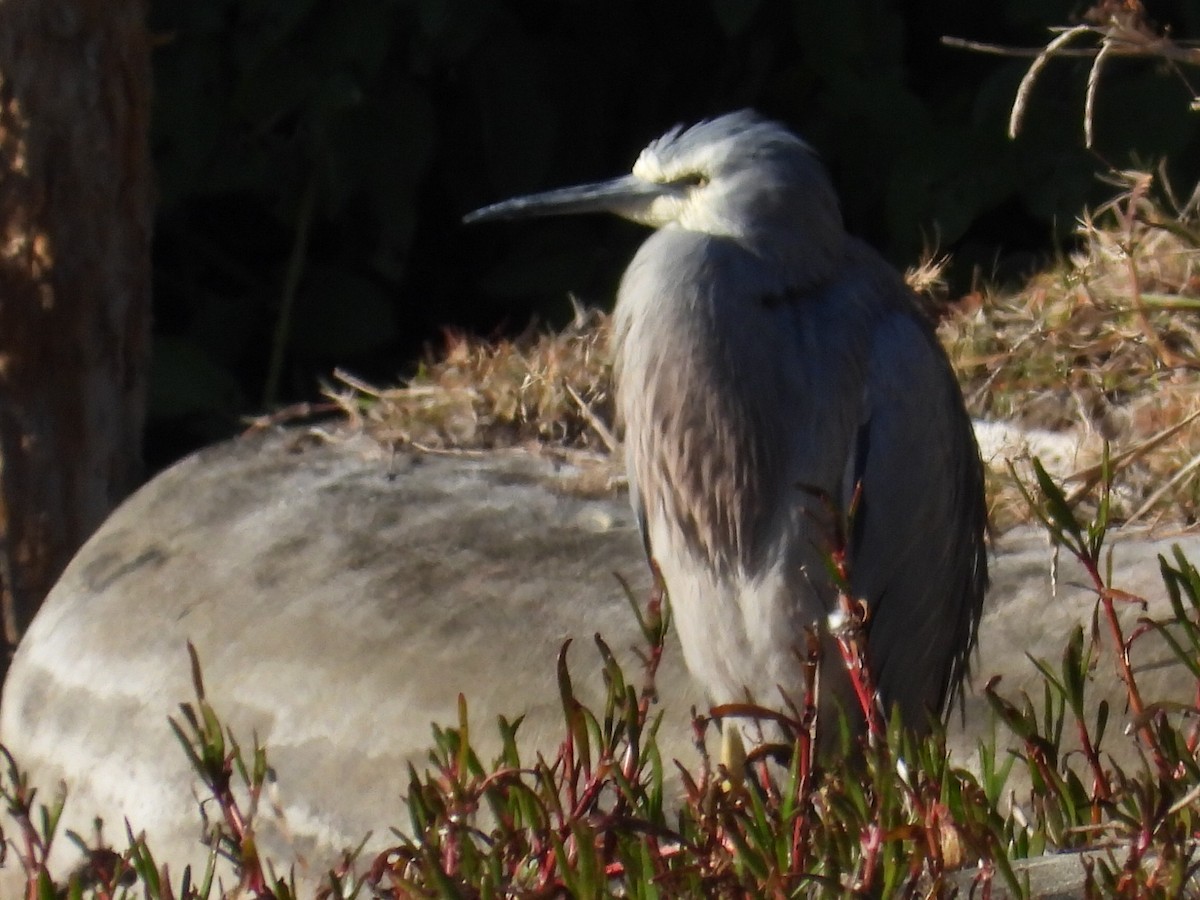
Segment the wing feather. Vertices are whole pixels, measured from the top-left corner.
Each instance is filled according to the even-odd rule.
[[[858,445],[855,478],[862,481],[862,499],[850,549],[853,590],[870,605],[869,644],[872,666],[886,705],[898,704],[905,720],[917,725],[926,714],[943,712],[966,673],[987,582],[986,529],[982,469],[970,421],[965,412],[957,382],[932,330],[914,312],[897,311],[880,320],[873,333],[867,377],[864,425]]]

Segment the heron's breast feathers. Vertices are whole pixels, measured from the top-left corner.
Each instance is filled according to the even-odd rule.
[[[676,532],[673,537],[722,571],[738,566],[748,568],[760,548],[774,510],[780,465],[779,443],[766,423],[759,420],[754,409],[720,387],[729,379],[705,370],[704,359],[680,358],[668,351],[646,370],[643,378],[622,378],[618,397],[625,421],[628,459],[648,520],[660,517]]]

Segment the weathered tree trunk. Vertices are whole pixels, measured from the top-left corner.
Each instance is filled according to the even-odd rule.
[[[151,210],[148,126],[150,71],[144,0],[0,0],[0,614],[9,651],[72,555],[138,478],[148,362]]]

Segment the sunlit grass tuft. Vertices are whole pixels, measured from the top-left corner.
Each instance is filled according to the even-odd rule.
[[[1033,434],[1033,449],[1065,484],[1073,501],[1089,493],[1105,441],[1109,441],[1122,486],[1112,500],[1114,521],[1192,523],[1197,519],[1200,430],[1189,426],[1200,411],[1200,231],[1196,197],[1176,205],[1146,172],[1121,175],[1119,192],[1110,203],[1079,221],[1079,248],[1015,292],[988,291],[965,313],[945,317],[940,331],[958,372],[972,416],[1011,423]],[[1006,472],[1006,458],[992,459],[991,506],[1000,527],[1026,518],[1026,509]],[[1027,460],[1018,459],[1021,473],[1030,476]],[[1019,440],[1008,445],[1021,457]]]

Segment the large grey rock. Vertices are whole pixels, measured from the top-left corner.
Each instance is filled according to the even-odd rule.
[[[185,644],[196,644],[210,701],[247,744],[254,732],[268,746],[287,826],[266,830],[267,850],[285,857],[300,853],[321,871],[338,848],[354,846],[370,830],[386,842],[387,826],[408,820],[400,800],[409,761],[424,762],[434,722],[454,724],[458,693],[467,696],[476,740],[486,752],[496,752],[495,715],[528,713],[521,731],[529,746],[555,747],[561,718],[554,657],[567,637],[576,638],[571,657],[583,698],[601,697],[592,634],[601,631],[635,674],[636,626],[614,571],[644,591],[649,584],[626,504],[618,498],[587,499],[572,492],[579,473],[528,454],[383,457],[368,443],[318,445],[292,435],[236,441],[201,452],[162,474],[126,502],[79,553],[37,616],[13,661],[0,711],[0,737],[49,792],[62,779],[71,796],[64,824],[88,834],[93,815],[102,814],[113,837],[121,836],[123,818],[152,835],[156,852],[169,861],[202,861],[194,780],[166,719],[193,695]],[[672,753],[687,755],[686,713],[699,699],[680,670],[680,654],[672,651],[660,676],[672,694]]]
[[[601,631],[632,673],[638,635],[614,571],[624,575],[643,596],[649,584],[642,552],[624,497],[593,496],[581,488],[589,473],[527,453],[451,456],[382,454],[371,442],[319,443],[290,432],[239,440],[202,451],[157,477],[119,509],[75,558],[21,643],[0,704],[0,736],[45,792],[62,780],[70,792],[64,824],[86,834],[98,813],[115,839],[127,819],[177,871],[205,856],[193,792],[199,789],[166,721],[192,695],[185,641],[197,646],[211,702],[246,743],[255,732],[269,748],[285,822],[274,822],[268,809],[262,842],[284,864],[301,857],[313,874],[371,830],[379,847],[407,816],[400,800],[408,761],[423,762],[432,722],[454,723],[458,693],[467,696],[475,738],[487,753],[495,750],[494,716],[524,713],[526,746],[552,749],[561,733],[553,660],[563,640],[573,636],[572,667],[585,700],[600,696],[592,634]],[[1093,603],[1077,568],[1065,561],[1052,595],[1050,548],[1039,534],[1022,530],[999,540],[989,607],[982,624],[977,683],[999,672],[1009,693],[1035,683],[1026,653],[1056,660],[1071,626],[1090,617]],[[701,703],[672,644],[658,681],[667,718],[661,731],[664,755],[694,762],[687,711]],[[1116,551],[1118,586],[1159,596],[1156,555],[1172,542],[1142,537],[1121,542]],[[1150,666],[1142,685],[1148,696],[1191,697],[1185,676],[1172,666]],[[987,726],[986,702],[972,695],[954,743],[965,757]],[[1124,708],[1108,658],[1101,665],[1101,693]]]

